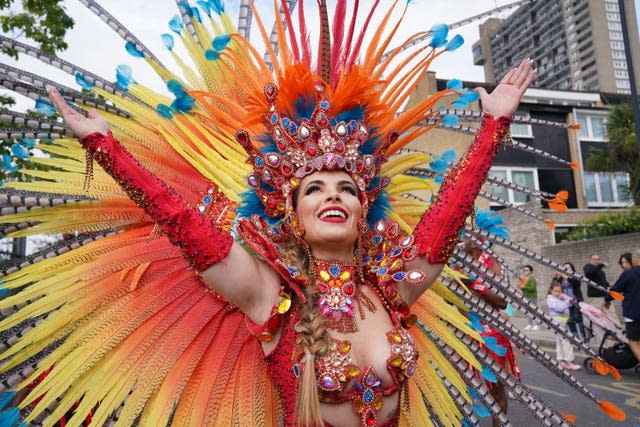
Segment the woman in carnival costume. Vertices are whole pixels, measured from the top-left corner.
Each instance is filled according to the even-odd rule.
[[[320,42],[316,57],[312,56],[302,0],[298,5],[298,24],[285,4],[276,19],[277,49],[272,46],[258,14],[253,12],[267,49],[268,62],[232,26],[220,2],[199,2],[210,17],[215,36],[211,36],[198,10],[181,4],[184,28],[177,28],[200,74],[183,66],[184,81],[165,68],[134,38],[127,50],[151,63],[176,98],[172,101],[125,78],[117,89],[85,71],[75,74],[79,84],[110,101],[49,89],[49,97],[77,140],[63,138],[48,147],[55,170],[17,188],[79,197],[55,207],[4,218],[5,222],[32,221],[26,232],[105,231],[104,238],[87,240],[73,251],[20,268],[6,277],[4,287],[12,292],[1,304],[16,311],[1,322],[2,329],[18,328],[22,338],[3,352],[8,386],[30,390],[19,406],[3,411],[4,420],[44,418],[47,425],[73,413],[67,424],[77,425],[90,418],[97,426],[114,419],[120,424],[363,426],[475,424],[478,414],[493,413],[503,426],[508,422],[473,370],[512,386],[515,396],[546,424],[566,425],[568,417],[555,413],[509,373],[498,367],[478,344],[484,340],[457,308],[484,307],[462,291],[452,269],[439,281],[501,142],[508,141],[510,119],[535,74],[529,59],[509,72],[491,94],[478,88],[484,114],[473,143],[439,186],[403,173],[432,159],[423,153],[394,154],[416,138],[441,121],[437,107],[446,98],[476,99],[455,84],[396,115],[435,56],[460,45],[459,35],[447,42],[447,28],[435,27],[428,44],[415,43],[425,34],[412,35],[400,47],[414,49],[402,58],[399,48],[385,55],[401,19],[386,32],[394,7],[389,8],[365,50],[363,43],[377,0],[361,30],[356,29],[358,2],[354,3],[350,24],[346,27],[347,1],[338,0],[331,35],[325,1],[320,1]],[[599,400],[564,371],[554,371],[617,419],[624,417],[612,404]],[[429,189],[435,196],[431,203],[399,197],[413,189]],[[25,333],[23,323],[31,318],[41,322]],[[488,321],[501,317],[485,307]],[[95,104],[102,113],[80,111]],[[83,159],[86,163],[86,179],[81,179]],[[104,171],[91,168],[95,160]],[[164,37],[170,50],[174,40]]]

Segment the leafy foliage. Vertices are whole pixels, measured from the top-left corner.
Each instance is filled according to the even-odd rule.
[[[611,172],[626,171],[630,176],[630,184],[628,190],[633,199],[636,206],[640,206],[640,153],[638,149],[637,140],[633,118],[632,107],[630,102],[613,107],[610,111],[605,125],[608,141],[606,149],[591,149],[586,164],[588,170],[602,172]]]
[[[640,232],[640,209],[635,208],[628,211],[610,214],[602,214],[584,223],[572,231],[567,236],[567,240],[573,241],[599,237],[623,234],[629,233]]]
[[[64,39],[67,30],[73,27],[74,23],[73,19],[67,15],[61,0],[21,0],[21,8],[14,4],[15,0],[0,0],[0,26],[4,33],[14,32],[36,42],[43,51],[53,54],[56,50],[65,50],[68,46]],[[6,47],[2,47],[3,52],[17,58],[17,51]]]

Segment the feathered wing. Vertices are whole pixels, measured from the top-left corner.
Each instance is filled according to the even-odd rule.
[[[20,113],[8,112],[3,119],[37,128],[9,130],[2,134],[55,140],[39,145],[50,157],[31,159],[50,170],[24,169],[33,181],[5,183],[5,195],[35,193],[37,202],[15,201],[13,213],[2,216],[3,232],[15,237],[40,234],[83,233],[56,247],[4,272],[3,286],[10,294],[0,301],[1,327],[15,343],[2,352],[3,370],[8,373],[6,386],[30,390],[20,406],[31,406],[28,421],[44,418],[47,426],[74,410],[68,424],[79,425],[90,416],[99,425],[111,419],[124,426],[138,419],[145,425],[231,425],[278,425],[281,411],[275,390],[268,377],[259,344],[247,331],[242,314],[199,280],[166,237],[159,235],[144,212],[127,199],[114,180],[102,170],[87,170],[84,151],[61,124],[34,117],[28,124]],[[282,2],[284,18],[276,13],[276,50],[252,1],[248,1],[270,62],[236,31],[221,1],[198,2],[200,9],[178,1],[180,14],[169,23],[175,34],[161,36],[179,71],[170,71],[120,23],[94,2],[83,1],[126,40],[128,53],[144,59],[167,85],[170,97],[137,84],[126,68],[119,68],[117,86],[74,65],[7,38],[2,41],[75,75],[82,88],[92,92],[65,91],[68,100],[81,110],[98,108],[121,143],[146,167],[174,188],[183,198],[231,229],[235,209],[247,190],[247,154],[233,136],[241,128],[256,136],[267,133],[261,117],[267,112],[262,91],[266,83],[290,82],[279,86],[278,108],[294,118],[300,96],[312,91],[321,72],[329,73],[330,97],[334,111],[365,111],[369,127],[375,130],[372,151],[383,135],[394,130],[401,136],[386,149],[387,158],[430,129],[452,119],[437,108],[448,97],[474,100],[454,85],[397,114],[432,61],[456,43],[429,43],[429,33],[420,33],[405,40],[398,49],[386,52],[401,21],[393,19],[394,2],[375,31],[368,26],[379,2],[375,1],[361,30],[355,28],[358,1],[346,26],[347,2],[339,2],[338,26],[333,27],[334,45],[315,64],[310,56],[308,28],[300,0],[297,33],[288,6]],[[476,385],[474,370],[506,378],[473,344],[482,340],[463,313],[475,307],[466,289],[459,290],[453,271],[449,279],[438,282],[414,306],[419,321],[412,331],[421,355],[418,368],[403,395],[403,425],[457,425],[477,422],[476,414],[499,413],[484,384]],[[421,152],[405,152],[390,158],[380,173],[389,177],[387,217],[409,233],[430,203],[408,194],[417,191],[435,193],[443,159]],[[2,69],[8,83],[43,104],[45,78]],[[193,67],[172,51],[176,41],[183,43]],[[432,164],[427,179],[415,176],[416,167]],[[220,204],[215,195],[220,190],[228,201]],[[523,402],[537,402],[530,394],[523,395]],[[448,123],[455,130],[470,131],[459,125]],[[385,203],[371,209],[385,210]]]

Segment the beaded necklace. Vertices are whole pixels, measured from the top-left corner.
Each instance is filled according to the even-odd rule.
[[[353,262],[331,261],[319,259],[310,256],[311,262],[310,266],[312,275],[315,276],[318,290],[318,305],[322,314],[327,320],[327,327],[342,333],[353,333],[358,331],[354,311],[357,303],[361,319],[365,318],[364,306],[371,312],[375,312],[376,308],[372,301],[361,291],[360,287],[364,282],[361,262]]]

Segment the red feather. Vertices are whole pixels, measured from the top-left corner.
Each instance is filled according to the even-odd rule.
[[[354,63],[358,56],[360,52],[360,48],[362,44],[364,37],[371,19],[379,3],[379,0],[375,0],[375,2],[372,7],[363,26],[359,36],[357,40],[356,45],[352,53],[351,52],[351,57],[347,63],[345,68],[348,69]]]
[[[346,0],[338,0],[335,13],[332,28],[333,26],[331,57],[331,83],[334,88],[340,75],[340,70],[342,63],[341,59],[343,51],[344,27],[346,16]]]
[[[289,9],[285,0],[281,0],[281,7],[284,14],[290,41],[291,48],[293,52],[295,62],[300,62],[300,55],[296,35],[294,30],[293,25],[291,14]]]
[[[310,64],[311,60],[311,52],[309,35],[307,31],[306,22],[304,14],[304,1],[300,1],[298,5],[298,14],[300,37],[300,45],[302,49],[302,59],[305,64]]]
[[[352,17],[348,33],[347,34],[348,37],[344,47],[343,62],[349,57],[351,51],[351,47],[355,30],[355,26],[357,18],[357,14],[359,9],[359,0],[355,0],[353,8]]]

